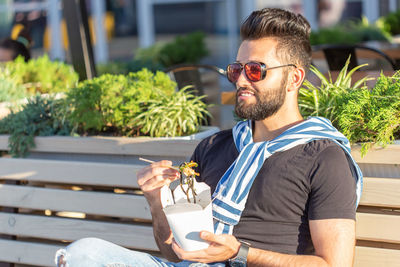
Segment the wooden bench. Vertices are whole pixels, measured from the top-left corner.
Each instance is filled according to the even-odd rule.
[[[143,166],[136,165],[46,160],[0,158],[0,180],[10,184],[0,184],[0,207],[18,208],[18,213],[0,211],[0,234],[6,235],[0,238],[0,262],[9,262],[42,266],[54,266],[54,257],[56,250],[66,245],[70,242],[85,237],[98,237],[129,248],[153,252],[158,250],[153,237],[149,207],[144,197],[138,189],[136,178],[136,171]]]
[[[143,166],[112,163],[97,163],[55,160],[0,158],[0,207],[4,207],[0,214],[0,262],[8,262],[41,266],[54,266],[54,255],[57,249],[66,245],[70,242],[85,237],[99,237],[129,248],[146,251],[157,255],[158,250],[153,237],[149,207],[137,186],[135,172]],[[400,178],[366,177],[360,206],[357,213],[357,242],[355,263],[356,267],[382,266],[389,267],[400,266]],[[395,151],[392,158],[393,164],[400,164],[399,152]]]

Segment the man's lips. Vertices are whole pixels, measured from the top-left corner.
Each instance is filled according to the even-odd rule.
[[[237,98],[240,99],[245,99],[250,97],[254,97],[255,93],[253,91],[249,90],[239,90],[237,93]]]

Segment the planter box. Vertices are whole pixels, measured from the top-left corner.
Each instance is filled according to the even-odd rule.
[[[367,153],[364,157],[361,157],[361,145],[352,145],[352,154],[355,160],[359,165],[365,177],[379,177],[396,178],[400,178],[400,165],[398,164],[400,157],[400,140],[396,140],[393,144],[388,145],[384,148],[377,146],[372,147]]]
[[[144,157],[154,160],[168,159],[177,164],[189,159],[198,143],[204,138],[213,134],[219,131],[219,127],[203,127],[203,130],[198,133],[189,136],[169,138],[161,138],[139,137],[135,138],[123,137],[105,137],[101,136],[89,137],[81,137],[59,136],[37,137],[35,139],[36,147],[31,150],[28,158],[49,159],[83,161],[124,163],[131,164],[144,164],[137,158]],[[0,135],[0,150],[8,151],[8,135]]]

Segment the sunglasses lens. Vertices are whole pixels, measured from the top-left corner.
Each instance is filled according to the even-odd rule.
[[[227,77],[230,82],[234,83],[238,80],[241,73],[242,69],[241,65],[237,63],[232,63],[234,64],[229,64],[227,68]]]
[[[260,64],[256,62],[250,62],[246,64],[245,65],[244,67],[247,78],[251,81],[254,82],[260,81],[262,78],[262,68]]]

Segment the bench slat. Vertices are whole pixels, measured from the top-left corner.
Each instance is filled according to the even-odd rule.
[[[114,164],[108,163],[77,162],[69,161],[26,159],[0,158],[0,179],[9,179],[61,183],[90,185],[109,186],[117,187],[138,188],[136,177],[136,173],[143,165]]]
[[[400,145],[396,144],[392,144],[386,145],[384,149],[378,145],[373,146],[366,154],[365,156],[361,156],[361,145],[357,144],[353,144],[351,147],[351,153],[354,159],[357,163],[380,164],[400,164]]]
[[[4,240],[0,239],[0,261],[7,262],[12,262],[21,264],[25,264],[41,266],[49,266],[54,267],[55,265],[54,260],[56,251],[61,247],[56,245],[42,244],[10,240]]]
[[[9,185],[0,185],[0,206],[15,207],[43,210],[81,212],[89,214],[116,217],[132,218],[137,219],[151,220],[151,215],[149,206],[144,196],[88,191],[77,191],[58,189],[31,187],[27,186]]]
[[[151,225],[137,225],[114,222],[100,222],[77,219],[72,219],[32,215],[0,213],[0,233],[10,235],[14,235],[55,240],[74,241],[86,237],[95,237],[107,240],[114,243],[127,247],[146,250],[158,251],[153,235],[153,231]]]
[[[394,243],[400,244],[400,231],[398,231],[400,224],[400,215],[371,214],[358,212],[356,218],[357,216],[356,229],[356,235],[357,239],[364,240],[385,242]]]
[[[362,196],[360,201],[360,205],[370,206],[387,207],[400,208],[400,179],[396,178],[386,178],[364,177],[364,184]]]
[[[35,137],[35,147],[29,150],[33,152],[49,152],[60,153],[61,150],[64,153],[98,154],[107,155],[129,155],[152,156],[158,156],[169,157],[173,156],[180,157],[190,157],[200,140],[191,140],[159,138],[131,138],[109,137],[100,136],[92,137],[78,137],[76,138],[68,136],[51,136],[41,137]],[[0,135],[0,150],[9,150],[8,143],[9,135]]]
[[[353,267],[375,267],[379,266],[392,267],[396,267],[400,266],[400,250],[378,248],[362,247],[356,246],[355,259]]]

